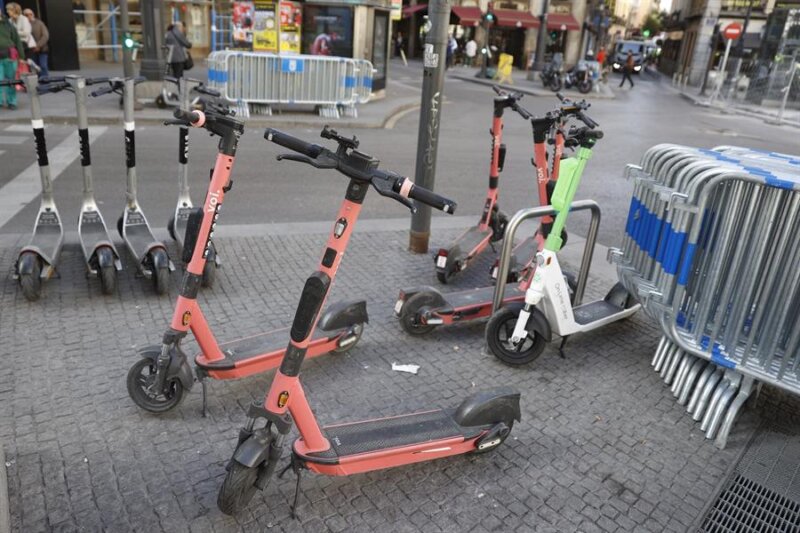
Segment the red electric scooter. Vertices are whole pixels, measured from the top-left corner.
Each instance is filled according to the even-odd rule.
[[[416,336],[428,333],[438,326],[488,318],[491,314],[494,287],[490,286],[453,292],[444,294],[432,286],[421,286],[401,291],[395,305],[394,312],[406,332]],[[552,188],[550,176],[557,179],[558,163],[554,160],[552,173],[548,177],[547,139],[548,133],[553,132],[554,155],[562,153],[565,141],[563,129],[569,117],[574,116],[590,127],[597,127],[596,123],[582,112],[589,106],[585,102],[575,103],[560,96],[563,105],[558,109],[550,112],[542,118],[536,118],[517,104],[514,109],[531,122],[534,138],[534,164],[537,170],[537,178],[542,205],[548,205]],[[526,239],[515,247],[512,265],[516,265],[518,273],[508,277],[510,282],[519,283],[507,285],[502,305],[507,306],[524,300],[525,292],[530,284],[533,271],[533,259],[538,250],[542,247],[552,224],[552,216],[542,219],[542,225],[533,237]],[[565,273],[566,283],[573,291],[577,280],[571,273]],[[562,241],[566,243],[566,231],[561,232]]]
[[[203,417],[206,412],[206,379],[235,379],[254,375],[279,367],[286,351],[282,347],[289,328],[281,329],[221,344],[214,337],[196,299],[203,277],[205,263],[209,258],[212,236],[219,219],[219,211],[225,195],[232,187],[231,174],[239,138],[244,132],[243,124],[231,116],[227,107],[206,102],[206,113],[175,110],[176,120],[168,120],[166,124],[200,127],[220,137],[219,150],[203,208],[194,208],[188,219],[183,249],[183,260],[187,266],[170,326],[162,340],[162,344],[145,348],[139,352],[141,357],[130,369],[127,378],[127,388],[130,396],[139,407],[153,413],[163,413],[176,407],[193,385],[194,377],[186,356],[181,348],[181,342],[190,330],[200,346],[200,352],[195,358],[195,373],[203,388]],[[319,321],[319,332],[307,342],[308,357],[313,357],[332,352],[340,353],[351,349],[359,340],[368,319],[365,300],[336,302],[326,309]],[[336,259],[336,251],[327,247],[322,263],[328,263]]]
[[[369,187],[413,209],[412,199],[449,213],[455,210],[455,203],[414,184],[408,179],[393,173],[378,170],[379,160],[356,150],[355,140],[341,137],[325,128],[322,137],[335,139],[339,146],[335,152],[269,128],[264,135],[267,139],[300,154],[281,155],[277,158],[303,162],[320,169],[335,169],[349,178],[346,194],[328,241],[328,249],[317,270],[308,278],[297,309],[286,354],[263,402],[251,404],[246,425],[240,431],[238,443],[227,468],[228,472],[219,493],[217,506],[228,515],[244,509],[257,490],[265,487],[273,474],[281,453],[284,438],[296,422],[300,436],[292,445],[291,467],[298,476],[292,512],[296,507],[301,468],[328,475],[349,475],[461,454],[487,452],[499,446],[509,434],[515,420],[520,421],[519,393],[509,387],[473,394],[454,409],[434,409],[406,415],[333,425],[320,428],[307,401],[299,377],[300,371],[320,309],[327,295]]]

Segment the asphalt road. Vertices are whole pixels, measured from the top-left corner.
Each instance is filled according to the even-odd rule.
[[[617,90],[616,100],[594,100],[590,113],[606,133],[589,164],[577,197],[594,199],[604,208],[599,241],[612,247],[618,243],[628,205],[631,186],[621,177],[625,164],[638,162],[645,150],[655,144],[669,142],[708,147],[729,143],[798,154],[797,129],[767,125],[759,120],[698,109],[670,90],[668,83],[645,75],[636,78],[636,88]],[[297,163],[274,161],[279,148],[265,142],[260,129],[252,129],[243,136],[234,170],[234,188],[226,198],[223,223],[238,224],[332,221],[346,186],[346,179],[337,173],[315,170]],[[489,87],[449,78],[445,84],[436,190],[459,201],[458,215],[479,216],[488,178],[492,92]],[[137,157],[141,204],[152,225],[164,228],[173,210],[177,191],[177,129],[151,125],[137,127]],[[23,127],[0,126],[0,201],[6,195],[3,205],[27,205],[0,227],[0,234],[29,232],[39,200],[31,194],[14,196],[18,188],[6,186],[33,163],[31,134]],[[508,115],[503,138],[508,147],[505,170],[501,176],[500,208],[509,214],[536,201],[531,163],[532,137],[527,121]],[[110,226],[124,206],[125,174],[122,130],[117,126],[108,126],[91,144],[96,197]],[[348,130],[361,138],[361,150],[381,159],[382,167],[413,176],[418,128],[418,111],[410,111],[397,119],[392,129]],[[200,203],[216,150],[216,141],[199,131],[193,131],[190,146],[190,173],[195,202]],[[81,171],[77,158],[65,168],[55,183],[55,194],[62,217],[74,226],[81,199]],[[408,215],[404,207],[371,193],[365,203],[362,219],[395,218]],[[395,61],[391,75],[403,92],[421,86],[421,63],[406,67]],[[48,144],[51,150],[72,139],[74,126],[47,126]],[[556,103],[556,99],[529,96],[522,101],[532,112],[543,113]],[[314,141],[319,139],[317,128],[289,129],[292,134]],[[576,215],[570,222],[571,231],[585,235],[585,215]],[[77,144],[64,144],[66,151],[77,152]]]

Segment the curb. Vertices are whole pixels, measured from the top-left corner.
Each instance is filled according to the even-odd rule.
[[[522,86],[518,86],[506,84],[499,84],[487,79],[476,78],[472,76],[467,76],[459,74],[450,74],[448,77],[459,80],[489,86],[496,86],[509,91],[514,91],[537,97],[548,97],[555,96],[556,93]],[[569,90],[560,91],[566,96],[572,98],[580,98],[603,99],[609,100],[617,98],[613,93],[609,94],[599,93],[593,91],[587,94],[583,94]]]
[[[0,533],[10,533],[10,504],[8,496],[7,469],[4,462],[6,462],[4,449],[2,445],[0,445]]]
[[[777,126],[787,126],[795,128],[800,128],[800,122],[789,121],[784,119],[781,123],[777,121],[777,116],[766,114],[762,114],[752,111],[735,107],[727,107],[723,108],[710,105],[706,100],[679,90],[672,87],[672,90],[688,101],[699,107],[711,110],[716,110],[722,113],[731,114],[736,114],[762,120],[766,124]]]

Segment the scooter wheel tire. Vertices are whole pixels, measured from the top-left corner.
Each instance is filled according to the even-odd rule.
[[[161,109],[165,109],[167,106],[162,94],[159,94],[155,99],[155,103],[158,108]]]
[[[168,291],[170,279],[170,273],[169,268],[165,267],[158,267],[153,274],[154,289],[157,295],[165,295]]]
[[[508,437],[511,433],[514,424],[514,420],[504,421],[504,422],[508,428],[506,434],[501,436],[499,442],[491,447],[482,450],[477,448],[473,452],[473,454],[484,454],[489,453],[499,448]]]
[[[590,81],[586,81],[578,84],[578,89],[581,94],[585,94],[589,93],[592,89],[592,82]]]
[[[232,460],[230,469],[227,473],[219,492],[217,502],[218,507],[224,514],[233,515],[243,510],[249,503],[257,490],[256,483],[258,476],[258,467],[246,467],[235,460]]]
[[[562,88],[562,82],[560,78],[557,77],[552,79],[548,85],[548,88],[553,92],[557,92],[561,90]]]
[[[166,412],[176,407],[182,401],[184,394],[184,389],[180,381],[176,379],[169,382],[169,392],[165,394],[161,393],[155,394],[148,389],[156,378],[156,369],[155,362],[150,358],[142,358],[133,365],[128,373],[126,382],[129,395],[136,405],[149,412],[158,414]]]
[[[443,284],[447,284],[450,276],[449,276],[447,272],[437,271],[436,274],[438,281]]]
[[[123,218],[121,215],[117,220],[117,227],[118,233],[122,238],[123,236]]]
[[[209,288],[213,286],[216,278],[216,274],[217,268],[215,262],[207,260],[203,268],[201,284],[204,287]]]
[[[332,353],[336,353],[339,354],[344,353],[350,350],[357,345],[361,338],[363,333],[364,328],[363,324],[357,324],[353,327],[355,331],[355,341],[352,342],[342,347],[338,347],[332,350]]]
[[[170,237],[174,240],[178,240],[176,239],[175,226],[175,217],[173,216],[169,219],[167,227]]]
[[[529,332],[528,337],[521,342],[517,347],[510,342],[520,311],[508,308],[502,308],[491,317],[486,327],[486,339],[490,352],[504,363],[513,366],[521,366],[535,361],[542,353],[546,344],[545,339],[535,331]]]
[[[41,271],[42,265],[39,257],[32,258],[33,264],[31,273],[20,274],[19,280],[21,289],[24,296],[28,301],[36,301],[40,298],[42,285],[41,276]],[[23,261],[21,257],[20,262]]]
[[[114,265],[99,267],[99,275],[101,286],[101,292],[105,295],[110,295],[114,293],[116,289],[116,281],[117,283],[116,270]]]
[[[421,336],[427,334],[435,328],[435,325],[424,324],[419,324],[417,317],[420,310],[425,306],[433,304],[435,300],[435,296],[427,292],[420,292],[412,296],[404,302],[400,312],[400,323],[404,330],[411,335],[416,336]]]

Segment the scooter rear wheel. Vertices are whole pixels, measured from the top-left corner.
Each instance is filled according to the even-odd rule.
[[[110,295],[114,293],[116,288],[116,270],[114,264],[102,267],[99,268],[99,275],[101,286],[101,292],[105,295]]]
[[[419,323],[418,315],[420,310],[424,307],[435,303],[436,298],[435,295],[429,292],[420,292],[415,294],[405,301],[400,312],[400,321],[404,330],[411,335],[418,336],[425,335],[434,329],[436,325],[422,324]]]
[[[37,255],[32,252],[25,252],[18,262],[22,263],[26,254],[30,254],[34,256],[30,259],[32,262],[32,268],[30,273],[20,274],[19,279],[21,289],[24,296],[28,301],[36,301],[40,298],[42,285],[41,276],[41,271],[42,265],[41,260]]]
[[[233,515],[244,509],[249,503],[257,490],[256,483],[258,476],[258,467],[247,467],[232,459],[231,466],[228,472],[219,491],[217,503],[219,508],[224,514]]]
[[[355,341],[351,342],[346,345],[342,347],[338,347],[332,350],[333,353],[344,353],[352,349],[359,342],[361,337],[363,333],[364,328],[363,324],[357,324],[353,326],[355,338]]]
[[[155,393],[150,389],[155,381],[156,377],[156,370],[155,362],[150,358],[142,358],[133,365],[128,373],[126,382],[129,395],[136,405],[145,410],[152,413],[164,413],[174,408],[182,401],[184,394],[184,389],[178,378],[168,382],[168,393],[161,392]]]
[[[511,419],[507,421],[503,421],[509,429],[506,434],[499,437],[499,442],[491,447],[482,449],[477,448],[472,452],[475,454],[484,454],[489,453],[500,447],[503,443],[508,437],[511,433],[515,420]]]
[[[155,103],[158,108],[161,109],[165,109],[167,106],[166,102],[162,94],[159,94],[155,99]]]
[[[532,362],[540,356],[546,344],[545,339],[535,331],[530,331],[527,337],[515,347],[510,340],[519,315],[519,310],[508,308],[502,308],[491,317],[486,327],[486,340],[490,351],[505,364],[516,366],[524,365]]]

